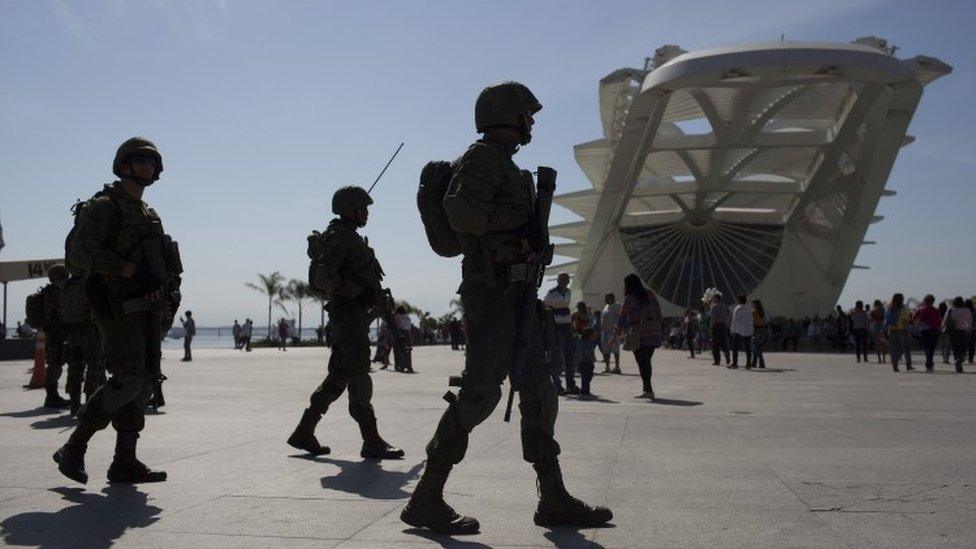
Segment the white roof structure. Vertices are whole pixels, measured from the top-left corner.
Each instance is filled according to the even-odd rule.
[[[698,302],[706,288],[716,287],[729,299],[740,292],[759,297],[773,314],[796,316],[825,312],[836,303],[869,225],[882,219],[874,214],[879,198],[893,194],[884,188],[899,148],[915,139],[905,134],[926,84],[952,71],[949,65],[924,55],[905,60],[894,57],[885,40],[871,37],[850,44],[785,42],[718,48],[688,53],[673,45],[660,48],[647,68],[615,70],[599,82],[599,104],[604,137],[574,147],[577,161],[593,188],[557,196],[555,202],[582,217],[581,221],[550,227],[551,234],[566,239],[555,252],[575,260],[548,269],[575,273],[573,287],[588,303],[601,303],[604,292],[621,293],[623,276],[636,271],[673,315]]]

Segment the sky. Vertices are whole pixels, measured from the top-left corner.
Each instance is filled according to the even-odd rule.
[[[902,150],[887,185],[898,196],[882,199],[877,213],[886,219],[871,227],[856,263],[871,269],[852,271],[840,302],[886,296],[895,291],[942,296],[976,294],[976,254],[972,254],[976,110],[972,105],[976,64],[976,2],[851,0],[785,2],[781,0],[656,2],[508,1],[329,2],[201,0],[169,1],[89,0],[84,2],[39,0],[0,2],[0,221],[5,242],[0,261],[63,256],[63,241],[72,223],[69,207],[113,180],[111,162],[117,145],[134,134],[154,139],[164,157],[165,172],[144,196],[180,245],[184,266],[183,301],[202,325],[225,325],[248,316],[264,324],[266,299],[243,285],[272,270],[300,280],[307,275],[306,236],[329,223],[331,194],[343,184],[369,185],[401,141],[406,145],[377,188],[366,234],[379,257],[394,295],[438,315],[448,309],[460,279],[459,261],[439,258],[429,248],[414,205],[419,171],[428,160],[457,158],[474,138],[473,102],[485,84],[514,79],[529,85],[545,107],[536,117],[533,141],[515,157],[520,166],[550,165],[559,171],[559,193],[590,187],[573,158],[573,145],[601,137],[597,100],[598,79],[621,67],[637,67],[660,46],[674,43],[685,49],[779,40],[848,42],[867,34],[883,37],[899,47],[897,56],[933,55],[954,66],[954,73],[927,87],[910,128],[918,141]],[[8,312],[11,322],[22,317],[24,297],[38,286],[34,281],[10,284]],[[553,223],[572,221],[576,216],[556,207]]]

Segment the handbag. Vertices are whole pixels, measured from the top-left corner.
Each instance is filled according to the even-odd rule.
[[[637,333],[632,330],[624,337],[623,348],[624,350],[629,352],[636,351],[640,346],[640,339]]]

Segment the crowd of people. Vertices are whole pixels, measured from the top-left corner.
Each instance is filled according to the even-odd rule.
[[[853,350],[857,363],[868,363],[872,354],[879,363],[889,363],[894,371],[912,370],[912,349],[922,349],[925,371],[934,371],[936,358],[940,355],[944,364],[953,364],[957,373],[963,373],[963,363],[973,364],[976,353],[976,299],[955,298],[936,305],[934,295],[926,295],[918,307],[910,308],[902,294],[896,292],[887,303],[875,299],[871,305],[859,300],[848,311],[839,305],[827,315],[797,319],[768,316],[761,300],[738,294],[730,307],[720,291],[707,291],[700,308],[690,308],[679,318],[662,318],[660,307],[653,293],[644,288],[636,274],[625,278],[625,295],[623,304],[618,303],[614,294],[606,294],[604,308],[591,309],[582,300],[571,309],[572,300],[568,273],[557,276],[557,285],[548,291],[543,301],[554,318],[556,340],[552,375],[560,395],[578,395],[584,399],[592,397],[591,386],[596,363],[602,360],[604,373],[621,373],[619,362],[621,347],[634,353],[643,385],[638,397],[655,399],[651,379],[653,351],[662,344],[670,349],[687,350],[689,358],[710,351],[713,365],[736,369],[766,369],[766,345],[776,342],[782,351],[798,351],[802,342],[805,350],[848,352]],[[576,385],[576,373],[580,379],[580,387]]]
[[[801,318],[768,318],[760,300],[747,301],[747,296],[739,295],[734,311],[730,312],[721,295],[715,291],[700,310],[688,309],[681,319],[669,319],[667,346],[673,349],[687,349],[691,358],[707,349],[711,349],[714,365],[720,365],[722,357],[729,368],[737,368],[739,351],[746,355],[746,368],[765,367],[764,350],[768,342],[778,342],[782,351],[798,351],[802,341],[805,350],[843,352],[854,351],[857,363],[869,362],[872,354],[878,363],[889,362],[895,372],[902,365],[912,371],[912,349],[922,349],[925,367],[928,372],[934,369],[936,356],[940,354],[944,364],[953,364],[957,372],[962,373],[964,363],[973,364],[976,353],[976,331],[974,327],[974,300],[959,296],[936,305],[934,295],[926,295],[917,307],[912,308],[901,293],[895,293],[887,303],[875,299],[871,305],[859,300],[848,311],[839,305],[830,314]]]

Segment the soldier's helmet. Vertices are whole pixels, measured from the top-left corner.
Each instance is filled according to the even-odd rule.
[[[58,263],[51,266],[48,270],[48,280],[53,283],[67,281],[70,275],[68,269],[62,264]]]
[[[508,81],[486,87],[478,96],[475,107],[475,124],[478,132],[483,132],[494,126],[504,126],[523,130],[524,117],[531,116],[543,109],[541,104],[528,87],[518,82]]]
[[[337,215],[352,217],[352,212],[359,209],[363,209],[373,204],[373,200],[364,188],[356,186],[344,186],[335,192],[332,199],[332,212]]]
[[[163,170],[163,165],[161,156],[154,143],[147,139],[142,137],[134,137],[123,142],[117,150],[113,164],[113,173],[119,177],[123,177],[120,171],[120,167],[132,157],[137,154],[147,154],[155,158],[157,169],[153,180],[155,181]]]

